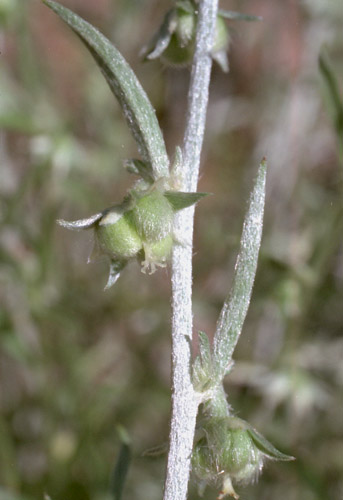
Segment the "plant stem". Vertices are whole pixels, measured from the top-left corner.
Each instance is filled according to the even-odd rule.
[[[191,347],[193,323],[192,312],[192,250],[194,206],[181,211],[176,218],[176,231],[184,245],[175,245],[172,260],[172,305],[173,309],[172,322],[172,411],[170,437],[170,447],[168,456],[167,473],[165,485],[164,500],[186,500],[187,494],[192,448],[199,400],[193,388],[191,377]],[[205,125],[212,58],[210,54],[214,32],[218,0],[202,0],[199,5],[195,55],[194,56],[188,100],[188,110],[183,149],[183,161],[176,173],[182,183],[181,191],[196,191]]]

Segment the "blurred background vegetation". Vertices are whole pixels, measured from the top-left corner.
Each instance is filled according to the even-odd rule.
[[[107,262],[85,265],[93,243],[91,233],[71,233],[55,225],[56,218],[75,219],[85,217],[121,200],[132,180],[121,165],[124,159],[138,156],[119,108],[95,64],[77,38],[38,0],[0,0],[0,123],[1,129],[0,176],[0,500],[111,500],[110,480],[120,445],[118,426],[124,426],[132,440],[133,460],[123,498],[158,500],[163,488],[165,457],[142,458],[142,451],[167,440],[170,404],[170,272],[163,270],[150,277],[141,274],[138,265],[129,265],[113,289],[103,292],[107,277]],[[343,82],[343,12],[341,0],[222,0],[221,7],[264,16],[261,23],[231,23],[230,73],[226,75],[214,67],[199,190],[216,194],[198,204],[196,217],[194,267],[194,299],[195,331],[202,329],[211,335],[230,282],[248,196],[261,156],[268,156],[269,170],[264,237],[251,310],[235,355],[236,365],[227,382],[228,397],[238,416],[249,421],[281,450],[298,458],[292,463],[268,463],[258,484],[237,490],[245,500],[341,500],[343,496],[343,305],[342,101],[333,98],[331,79]],[[171,157],[182,138],[189,71],[168,69],[157,62],[142,64],[138,52],[157,27],[172,2],[155,0],[67,0],[63,3],[95,25],[115,43],[133,67],[156,108]],[[330,70],[319,72],[318,54],[323,53]],[[217,492],[208,490],[205,499],[214,499]],[[198,498],[194,484],[189,498]]]

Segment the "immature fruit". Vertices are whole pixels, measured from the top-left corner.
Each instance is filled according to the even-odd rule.
[[[151,243],[159,241],[171,234],[174,215],[173,208],[165,196],[157,188],[150,193],[146,194],[137,200],[135,207],[132,209],[133,215],[133,219],[137,232],[144,242]]]
[[[294,458],[281,453],[249,424],[243,420],[236,417],[208,417],[202,425],[203,435],[194,446],[192,458],[192,469],[194,474],[202,483],[221,482],[222,487],[219,499],[223,498],[228,495],[239,498],[232,486],[232,481],[240,483],[247,483],[256,479],[262,469],[265,458],[288,461]]]
[[[132,211],[123,212],[123,210],[110,211],[102,218],[95,228],[97,241],[102,251],[113,259],[126,260],[135,257],[142,248],[142,241],[137,232],[133,219],[133,215]]]
[[[194,55],[197,17],[198,14],[192,2],[184,1],[176,2],[176,6],[168,11],[158,32],[154,36],[148,46],[143,52],[147,59],[155,59],[161,57],[162,61],[172,66],[185,66],[191,63]],[[227,51],[229,43],[229,34],[223,17],[219,15],[217,16],[214,40],[211,52],[213,59],[219,64],[223,71],[228,71]]]

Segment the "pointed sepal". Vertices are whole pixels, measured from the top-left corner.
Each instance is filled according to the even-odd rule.
[[[126,261],[112,260],[110,262],[110,267],[108,280],[106,285],[103,290],[107,290],[113,286],[116,282],[120,276],[120,274],[127,262]]]
[[[216,52],[212,52],[212,59],[219,65],[221,69],[224,73],[228,73],[229,71],[229,61],[226,49],[224,49]]]
[[[67,221],[63,219],[59,219],[56,221],[57,223],[65,228],[78,231],[81,230],[89,229],[95,226],[96,223],[102,218],[104,213],[100,212],[91,216],[88,218],[78,220],[74,221]]]
[[[290,461],[295,460],[295,457],[287,455],[281,452],[276,448],[261,434],[255,429],[248,424],[247,430],[257,448],[266,456],[271,459],[283,461]]]
[[[206,193],[196,192],[192,193],[186,192],[167,191],[163,194],[167,199],[175,211],[179,211],[180,210],[191,206],[198,202],[202,198],[210,194],[211,193]]]
[[[174,24],[175,12],[172,8],[166,15],[161,26],[159,30],[153,38],[146,47],[144,47],[141,53],[141,56],[149,60],[153,60],[159,58],[167,48],[170,42],[174,28]]]

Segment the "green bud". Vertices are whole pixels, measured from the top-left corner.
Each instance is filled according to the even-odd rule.
[[[127,260],[136,256],[143,246],[142,241],[138,234],[134,223],[132,210],[125,212],[121,209],[110,210],[100,221],[95,227],[96,237],[99,246],[103,253],[114,259],[123,260]]]
[[[148,243],[157,242],[163,239],[167,236],[171,234],[173,223],[174,214],[172,206],[164,195],[158,189],[154,189],[153,191],[139,198],[132,211],[133,213],[133,219],[137,232],[144,242]]]

